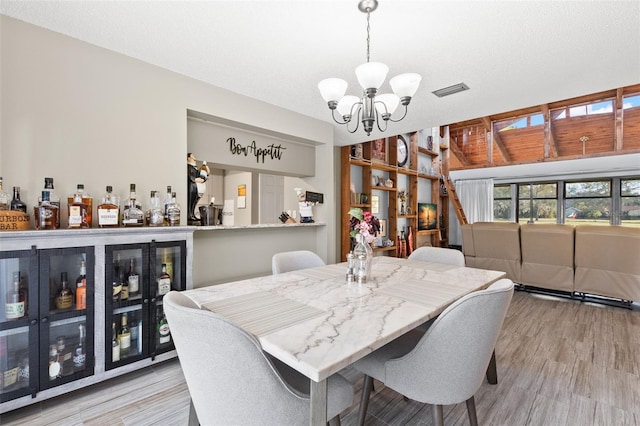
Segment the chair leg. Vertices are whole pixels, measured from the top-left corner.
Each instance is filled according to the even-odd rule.
[[[434,426],[444,426],[443,413],[443,406],[441,405],[432,405],[432,409]]]
[[[358,424],[359,426],[363,426],[365,419],[369,401],[370,394],[372,390],[373,386],[373,378],[365,374],[361,398],[360,407],[359,411]]]
[[[495,350],[494,348],[489,364],[487,368],[486,375],[487,379],[490,384],[494,385],[498,383],[497,374],[497,370],[496,359]]]
[[[477,416],[475,404],[474,396],[471,396],[466,402],[467,409],[470,423],[471,426],[478,426]]]

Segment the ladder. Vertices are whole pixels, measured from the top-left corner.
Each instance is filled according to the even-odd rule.
[[[453,206],[458,220],[461,225],[468,223],[467,219],[462,207],[454,185],[449,176],[442,176],[442,180],[446,189],[449,198]]]

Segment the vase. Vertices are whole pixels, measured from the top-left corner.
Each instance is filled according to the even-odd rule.
[[[356,244],[354,248],[353,253],[357,260],[359,255],[364,255],[366,260],[365,275],[366,279],[370,279],[371,275],[371,271],[373,258],[373,250],[370,245],[370,244],[365,241],[362,234],[358,233],[356,236]]]

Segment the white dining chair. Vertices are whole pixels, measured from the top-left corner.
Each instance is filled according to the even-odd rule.
[[[361,426],[364,422],[374,378],[382,382],[390,388],[414,400],[432,405],[434,425],[443,426],[443,406],[466,402],[470,422],[472,426],[477,425],[477,419],[474,396],[482,381],[496,343],[513,294],[513,281],[502,278],[487,289],[471,293],[455,302],[441,313],[424,335],[414,329],[356,362],[353,367],[365,374],[358,421]]]
[[[163,303],[175,346],[199,423],[203,425],[262,425],[309,424],[310,414],[309,379],[281,362],[276,362],[263,351],[259,342],[256,338],[225,318],[209,310],[201,309],[188,297],[176,291],[172,291],[164,296]],[[328,388],[327,418],[339,421],[339,414],[352,404],[354,393],[351,383],[336,373],[327,380]]]
[[[325,265],[325,262],[314,252],[306,250],[300,250],[296,251],[292,251],[277,253],[272,256],[272,271],[273,275],[303,269],[316,267]]]
[[[425,261],[448,264],[459,266],[465,266],[465,259],[463,253],[458,250],[438,247],[419,247],[410,254],[408,260]]]

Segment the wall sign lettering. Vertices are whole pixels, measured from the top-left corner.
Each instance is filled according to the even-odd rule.
[[[254,155],[257,163],[264,163],[266,158],[281,160],[282,159],[283,151],[287,149],[281,145],[270,144],[263,148],[257,147],[255,140],[251,142],[251,144],[244,146],[237,142],[234,137],[230,137],[226,140],[229,144],[229,148],[232,154],[248,156],[250,154]]]

